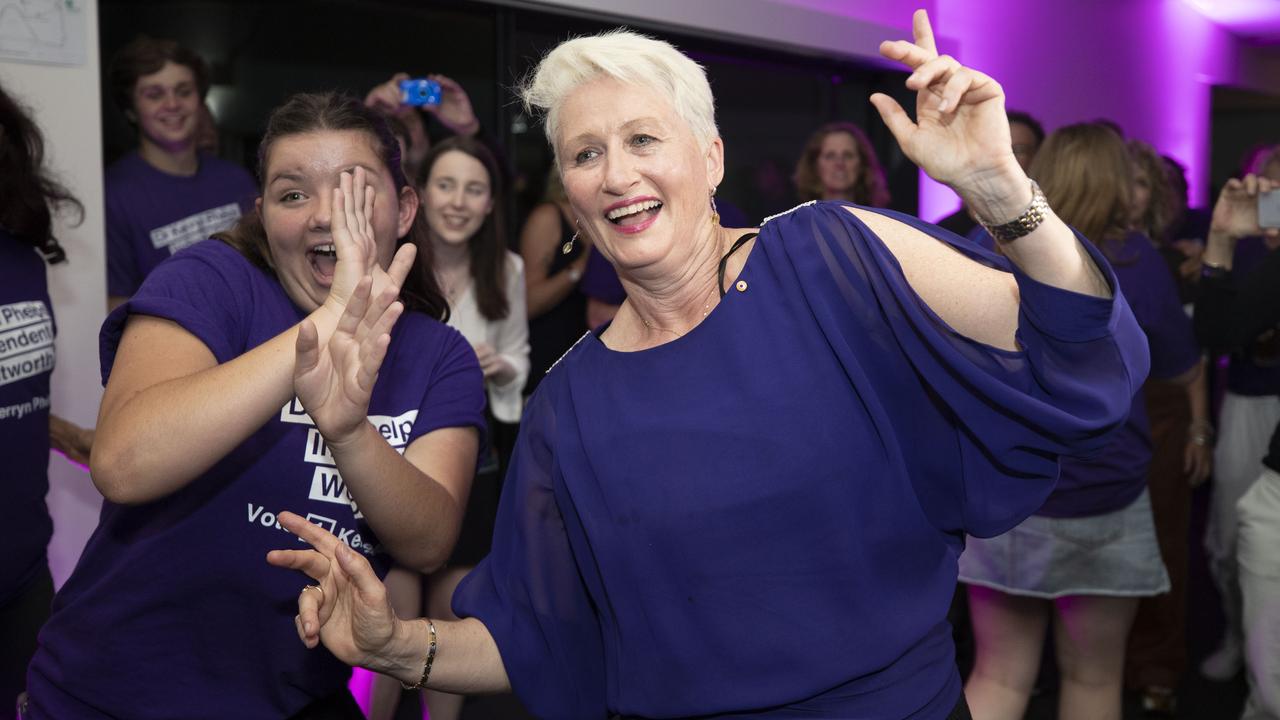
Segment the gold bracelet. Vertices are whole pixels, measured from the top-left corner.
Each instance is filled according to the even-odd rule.
[[[429,634],[429,646],[424,661],[423,671],[420,679],[416,684],[412,685],[402,682],[402,687],[406,690],[415,690],[424,688],[428,681],[437,650],[437,632],[433,622],[430,618],[425,618],[428,624]]]

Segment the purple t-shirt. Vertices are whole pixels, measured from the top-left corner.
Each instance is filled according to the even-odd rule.
[[[1177,376],[1192,368],[1199,360],[1200,354],[1190,320],[1182,308],[1174,279],[1158,251],[1144,234],[1132,233],[1119,242],[1109,244],[1105,247],[1121,289],[1148,341],[1151,361],[1150,378],[1161,379]],[[1127,420],[1101,452],[1087,459],[1063,458],[1057,487],[1037,514],[1052,517],[1084,517],[1116,511],[1129,505],[1147,487],[1147,472],[1151,456],[1151,439],[1145,405],[1139,392],[1134,397]]]
[[[1274,329],[1265,339],[1249,344],[1242,353],[1231,355],[1227,380],[1228,389],[1235,394],[1249,396],[1280,395],[1280,330]],[[1256,268],[1269,253],[1278,251],[1269,249],[1261,236],[1244,237],[1237,243],[1233,263],[1233,274],[1238,282]]]
[[[9,533],[4,552],[0,556],[0,608],[46,564],[46,548],[52,533],[52,524],[45,500],[48,487],[50,380],[54,365],[54,338],[56,330],[47,288],[44,261],[34,248],[21,244],[7,232],[0,228],[0,456],[3,497],[0,507],[0,526],[7,528]]]
[[[391,562],[351,499],[320,434],[295,399],[199,479],[160,500],[133,507],[105,502],[98,526],[70,579],[57,595],[27,679],[35,718],[282,718],[343,687],[350,670],[325,650],[307,651],[297,639],[292,618],[306,577],[266,565],[266,552],[299,544],[276,524],[275,513],[286,508],[309,518],[368,556],[381,575]],[[157,268],[132,298],[108,317],[101,334],[104,376],[109,373],[128,314],[139,313],[172,320],[204,342],[221,364],[287,330],[306,315],[289,300],[278,281],[217,240],[209,240],[177,254]],[[473,351],[458,332],[419,313],[407,313],[397,324],[370,403],[369,419],[397,450],[436,428],[484,425],[483,380]]]
[[[105,200],[109,296],[127,297],[135,293],[143,280],[157,265],[177,251],[206,239],[216,232],[230,228],[243,213],[250,210],[258,193],[254,179],[241,167],[210,155],[200,154],[197,174],[189,177],[169,175],[151,166],[135,151],[108,167],[105,178]]]

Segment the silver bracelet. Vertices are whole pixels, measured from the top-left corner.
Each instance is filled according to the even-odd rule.
[[[998,224],[991,224],[980,218],[979,221],[989,234],[998,242],[1008,242],[1022,237],[1030,233],[1040,226],[1046,217],[1049,210],[1049,206],[1040,186],[1032,179],[1030,183],[1033,194],[1030,204],[1021,214],[1012,220]]]

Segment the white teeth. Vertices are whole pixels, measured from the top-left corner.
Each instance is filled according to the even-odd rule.
[[[334,244],[327,244],[312,248],[312,252],[319,254],[327,254],[336,255],[336,248]]]
[[[620,219],[629,215],[660,207],[662,203],[656,200],[647,200],[636,203],[615,209],[607,213],[607,218],[612,221]]]

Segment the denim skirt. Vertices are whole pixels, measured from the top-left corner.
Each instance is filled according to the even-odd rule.
[[[1148,492],[1144,492],[1128,506],[1112,513],[1078,518],[1059,518],[1032,516],[1005,534],[989,539],[967,538],[966,547],[959,559],[959,578],[961,582],[983,586],[1014,595],[1053,599],[1064,596],[1087,595],[1141,597],[1169,592],[1170,582],[1159,551]]]

